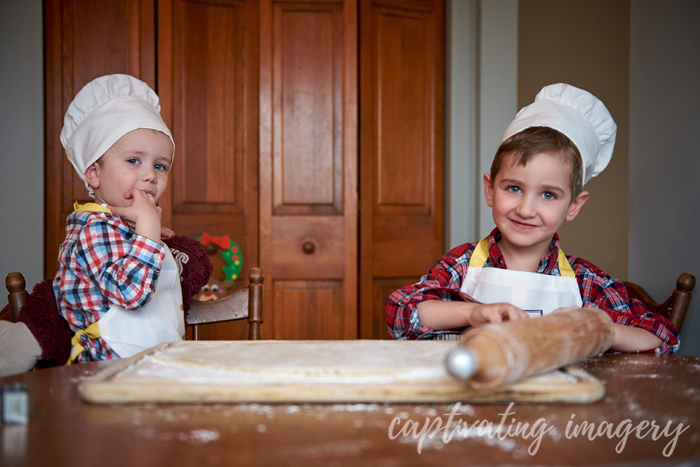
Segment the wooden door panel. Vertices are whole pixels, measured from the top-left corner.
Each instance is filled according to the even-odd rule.
[[[275,277],[282,279],[309,277],[329,279],[342,279],[345,273],[345,269],[343,260],[345,251],[345,220],[339,216],[329,216],[279,217],[275,216],[272,221],[271,244],[272,252],[280,252],[272,255],[272,267],[277,272]]]
[[[431,69],[430,26],[423,15],[404,12],[399,16],[392,10],[378,10],[376,18],[375,41],[376,93],[375,104],[376,133],[375,214],[394,213],[409,213],[426,214],[430,213],[432,168],[431,139]]]
[[[421,276],[427,272],[428,268],[433,267],[441,254],[436,256],[434,241],[435,229],[435,220],[430,216],[409,216],[392,214],[392,215],[376,216],[373,220],[373,237],[372,242],[373,250],[371,276],[386,278],[404,276]]]
[[[275,98],[273,102],[274,125],[273,184],[274,214],[298,214],[302,213],[335,214],[342,212],[343,169],[342,164],[342,104],[336,100],[343,94],[336,92],[342,86],[342,69],[337,62],[342,50],[342,5],[319,5],[300,7],[294,4],[278,4],[274,6],[273,48],[278,52],[274,55],[273,90]]]
[[[219,4],[178,1],[173,6],[173,68],[179,72],[173,74],[173,130],[177,137],[178,153],[177,176],[173,177],[173,209],[174,213],[199,212],[244,213],[245,194],[244,152],[245,120],[245,8],[241,3]]]
[[[312,281],[308,280],[298,281],[274,280],[272,287],[273,316],[270,321],[273,339],[294,340],[308,340],[319,339],[319,335],[326,339],[340,339],[347,338],[345,327],[343,281]]]
[[[443,152],[442,129],[443,102],[444,8],[443,0],[408,1],[390,0],[361,0],[360,79],[361,124],[360,135],[361,196],[360,243],[360,338],[387,338],[384,314],[384,301],[393,290],[416,280],[428,270],[443,253]]]
[[[268,335],[263,327],[263,336],[279,338],[333,339],[357,337],[357,73],[356,4],[355,0],[298,2],[265,0],[261,2],[260,64],[260,260],[268,283],[272,283],[274,298],[265,302],[266,324],[270,323]]]
[[[46,115],[46,147],[45,238],[45,276],[50,277],[56,274],[58,247],[65,237],[65,219],[73,211],[73,202],[77,200],[84,202],[91,200],[83,183],[66,157],[60,142],[60,135],[66,110],[75,96],[87,83],[102,75],[120,73],[126,73],[145,81],[155,89],[155,5],[153,1],[140,0],[45,0],[44,5],[45,33]]]
[[[243,259],[243,269],[235,288],[245,286],[249,269],[258,265],[258,11],[257,2],[234,0],[158,0],[158,91],[161,98],[163,118],[172,130],[176,148],[170,186],[160,203],[163,210],[163,224],[172,226],[176,233],[195,238],[206,232],[215,236],[229,235],[240,247]],[[199,328],[199,339],[228,339],[245,336],[244,326],[239,323],[231,322]]]

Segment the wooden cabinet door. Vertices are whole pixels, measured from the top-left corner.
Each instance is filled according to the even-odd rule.
[[[226,0],[158,0],[158,92],[161,99],[163,118],[172,131],[177,149],[168,191],[160,202],[163,211],[163,224],[172,226],[176,233],[196,239],[205,232],[215,236],[229,235],[240,247],[243,259],[243,268],[239,283],[245,287],[249,269],[258,265],[258,7],[256,1]],[[199,328],[199,339],[224,339],[247,338],[247,323],[230,322]]]
[[[55,275],[58,246],[65,236],[64,223],[74,200],[88,201],[87,192],[65,156],[59,140],[64,113],[76,93],[93,78],[109,73],[128,73],[147,82],[160,95],[163,118],[174,134],[176,153],[168,191],[162,199],[163,223],[182,235],[230,235],[243,250],[244,271],[259,263],[265,274],[265,338],[292,339],[388,338],[382,304],[391,291],[420,277],[442,253],[442,160],[443,0],[347,0],[46,0],[46,268],[47,277]],[[229,323],[199,330],[203,339],[245,338],[245,324]],[[358,183],[361,190],[361,220],[358,213]]]
[[[390,293],[404,285],[415,282],[432,267],[443,252],[443,158],[444,2],[440,0],[361,0],[360,41],[360,155],[361,159],[360,188],[361,193],[360,244],[360,338],[389,338],[384,313],[384,302]]]
[[[351,339],[357,337],[357,7],[355,0],[302,2],[262,0],[260,22],[260,261],[266,277],[264,338],[287,339]]]
[[[60,141],[60,134],[65,113],[77,92],[90,81],[105,74],[128,73],[155,87],[155,5],[153,1],[139,0],[122,1],[112,0],[46,0],[44,4],[46,109],[45,122],[46,159],[45,222],[45,277],[53,277],[57,270],[58,247],[65,237],[65,219],[73,211],[73,201],[78,200],[84,202],[91,200],[83,183],[66,157]]]

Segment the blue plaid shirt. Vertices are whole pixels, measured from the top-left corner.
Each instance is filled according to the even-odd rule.
[[[71,214],[66,221],[67,235],[59,250],[58,264],[59,268],[54,280],[53,286],[59,311],[65,318],[74,332],[83,330],[106,314],[112,304],[118,305],[127,309],[139,309],[148,303],[156,287],[164,256],[164,246],[148,238],[135,233],[133,227],[124,219],[110,213],[82,211]],[[78,358],[78,362],[109,359],[119,357],[102,338],[91,339],[84,333],[81,337],[81,344],[85,349]]]

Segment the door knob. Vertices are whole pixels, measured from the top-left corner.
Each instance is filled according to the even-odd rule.
[[[315,249],[315,247],[314,243],[310,242],[306,242],[302,244],[302,250],[305,254],[309,255],[314,253]]]

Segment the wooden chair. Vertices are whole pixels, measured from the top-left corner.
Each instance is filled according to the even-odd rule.
[[[641,301],[649,311],[656,313],[665,317],[673,322],[680,333],[692,296],[692,292],[695,286],[695,276],[683,272],[678,278],[676,284],[676,288],[668,299],[660,304],[653,300],[647,292],[643,288],[636,284],[629,282],[623,282],[626,288],[630,299],[637,299]]]
[[[249,286],[229,296],[217,301],[203,302],[192,300],[186,324],[193,327],[193,336],[196,341],[198,325],[242,319],[246,318],[249,324],[248,340],[261,340],[261,326],[263,322],[263,271],[259,268],[251,268],[249,275]],[[21,273],[15,272],[7,274],[5,282],[8,293],[8,304],[0,312],[0,318],[17,322],[20,311],[28,296],[25,280]]]
[[[187,325],[193,328],[193,339],[197,341],[197,325],[229,321],[247,318],[249,326],[248,340],[261,340],[261,326],[263,322],[263,286],[264,276],[261,268],[251,268],[249,275],[249,287],[239,290],[231,295],[219,300],[204,302],[193,300],[187,318]]]

